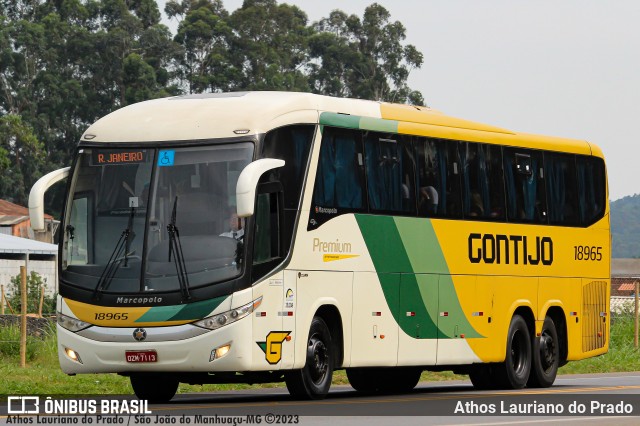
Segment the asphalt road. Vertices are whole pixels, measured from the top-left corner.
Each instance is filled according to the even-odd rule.
[[[370,426],[398,424],[433,425],[548,425],[552,424],[617,425],[640,425],[640,372],[560,376],[553,387],[546,389],[527,389],[516,391],[475,391],[469,381],[422,382],[411,392],[398,395],[361,395],[348,386],[334,386],[325,401],[293,401],[284,388],[261,389],[223,392],[207,392],[177,395],[170,404],[150,405],[151,414],[142,416],[131,415],[109,416],[93,416],[91,422],[81,415],[53,417],[41,416],[22,416],[18,419],[6,417],[6,404],[0,416],[0,424],[88,424],[99,425],[118,424],[125,425],[150,424],[281,425],[295,424],[306,425],[365,425]],[[96,396],[95,399],[106,399],[110,396]],[[129,396],[117,399],[132,400]]]
[[[154,416],[172,415],[203,416],[198,418],[201,422],[215,422],[215,416],[235,416],[260,415],[263,424],[282,424],[290,420],[287,416],[299,416],[299,424],[352,424],[357,423],[369,425],[395,424],[401,416],[403,424],[437,425],[471,424],[475,425],[494,424],[536,424],[575,423],[600,424],[605,422],[613,424],[640,424],[640,372],[560,376],[553,387],[546,389],[527,389],[516,391],[475,391],[469,381],[421,382],[412,392],[399,395],[361,395],[348,386],[333,386],[328,397],[321,401],[293,401],[284,388],[218,393],[204,393],[180,395],[175,397],[171,404],[150,406]],[[606,417],[616,415],[615,420]]]

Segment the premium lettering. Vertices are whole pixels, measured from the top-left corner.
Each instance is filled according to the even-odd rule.
[[[323,241],[318,238],[314,238],[313,243],[313,252],[330,253],[351,253],[352,248],[350,243],[343,243],[336,239],[335,242],[327,242]]]
[[[501,235],[470,233],[468,239],[468,257],[471,263],[539,265],[550,266],[553,262],[553,242],[551,238],[547,236],[541,237],[536,235],[535,239],[520,235]]]

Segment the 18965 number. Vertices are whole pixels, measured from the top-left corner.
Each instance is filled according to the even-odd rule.
[[[602,246],[584,246],[578,245],[580,246],[574,246],[574,260],[595,261],[602,261]]]
[[[95,313],[95,320],[127,320],[128,318],[128,314],[126,313],[107,313],[102,312],[98,313]]]

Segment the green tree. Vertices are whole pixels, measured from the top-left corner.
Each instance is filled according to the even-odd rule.
[[[46,279],[43,279],[41,275],[33,270],[27,277],[27,313],[37,313],[39,310],[39,305],[42,292],[44,292],[46,287]],[[8,299],[11,306],[17,314],[20,312],[22,307],[21,300],[21,276],[17,275],[11,279],[8,290],[11,295]],[[50,296],[45,293],[43,303],[42,313],[54,313],[56,310],[56,295]]]
[[[0,0],[0,117],[17,116],[41,144],[45,156],[21,156],[22,166],[27,169],[23,185],[27,190],[39,176],[51,170],[70,164],[73,151],[84,130],[99,118],[118,108],[133,102],[180,93],[178,87],[173,84],[172,67],[181,47],[173,41],[169,29],[160,23],[160,14],[155,0]],[[17,137],[15,121],[4,125],[3,140]],[[47,210],[59,211],[62,194],[60,190],[51,200],[56,204],[54,208],[49,203]],[[10,197],[22,202],[24,189],[16,185],[16,193]]]
[[[279,4],[274,0],[245,0],[241,8],[235,11],[230,18],[230,24],[236,36],[232,41],[233,61],[240,78],[235,87],[242,90],[274,90],[309,91],[308,78],[304,70],[309,58],[308,41],[314,30],[307,25],[308,19],[306,14],[298,7],[285,4]]]
[[[407,83],[410,72],[414,69],[420,68],[423,62],[423,55],[412,45],[403,45],[406,30],[400,21],[391,22],[389,12],[379,4],[375,3],[366,8],[362,20],[357,15],[348,15],[341,11],[336,10],[316,24],[316,33],[309,42],[312,61],[309,65],[310,80],[313,92],[333,95],[404,103],[425,104],[421,93],[410,88]]]
[[[0,173],[2,177],[0,181],[0,198],[9,199],[21,205],[26,205],[29,190],[31,185],[40,174],[44,158],[43,146],[35,136],[31,127],[23,121],[19,115],[9,114],[0,118]]]
[[[167,3],[165,11],[170,18],[175,18],[179,20],[179,24],[175,41],[183,46],[182,55],[179,62],[177,74],[189,93],[213,92],[229,90],[236,86],[237,74],[230,61],[231,41],[233,37],[233,33],[228,23],[228,13],[224,8],[221,0],[209,0],[191,1],[187,0],[180,3],[176,1],[171,1]]]

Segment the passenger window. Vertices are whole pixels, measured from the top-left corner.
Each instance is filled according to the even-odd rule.
[[[415,138],[417,149],[417,165],[416,169],[418,193],[417,203],[419,216],[428,217],[446,217],[457,218],[462,217],[460,178],[460,162],[458,156],[457,143],[423,138]]]
[[[604,163],[602,159],[593,157],[578,156],[576,161],[577,169],[579,209],[581,224],[587,226],[592,224],[604,216],[606,197],[606,185]]]
[[[484,220],[503,220],[505,216],[504,207],[504,197],[503,174],[500,147],[486,144],[460,142],[460,156],[463,166],[463,205],[465,218]]]
[[[577,196],[578,191],[576,177],[575,156],[556,153],[544,153],[544,166],[548,200],[548,215],[550,224],[567,225],[577,225],[579,222]]]
[[[414,170],[413,159],[410,146],[402,135],[394,134],[390,135],[373,132],[366,132],[365,137],[365,165],[369,204],[371,211],[379,213],[408,213],[415,214],[415,205]]]
[[[361,132],[338,129],[325,128],[325,134],[323,135],[320,156],[315,184],[313,199],[315,206],[346,209],[353,211],[365,209],[362,173],[363,160],[361,146]]]
[[[512,222],[537,223],[544,224],[548,222],[546,202],[546,195],[544,181],[543,157],[541,152],[537,151],[522,149],[504,148],[504,164],[505,184],[507,195],[507,206],[508,220]]]
[[[267,133],[263,144],[262,157],[281,159],[285,161],[285,166],[268,171],[261,181],[280,181],[284,188],[284,209],[297,209],[300,201],[301,191],[307,166],[309,153],[315,129],[314,125],[296,125],[279,128]]]

